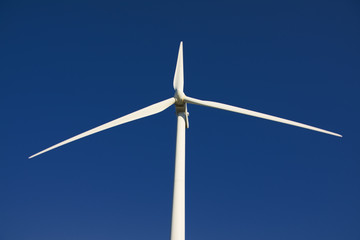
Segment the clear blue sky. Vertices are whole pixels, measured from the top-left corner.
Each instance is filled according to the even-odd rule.
[[[159,114],[91,136],[30,160],[29,156],[51,145],[91,128],[172,96],[172,83],[179,43],[184,40],[185,92],[189,96],[226,103],[302,122],[342,134],[341,138],[228,112],[189,105],[190,127],[187,131],[186,174],[186,239],[222,239],[271,240],[360,239],[360,152],[359,147],[360,97],[360,3],[354,0],[334,1],[178,1],[4,1],[0,3],[0,102],[1,106],[0,171],[0,240],[123,239],[169,239],[173,181],[176,123],[175,109],[171,108]]]

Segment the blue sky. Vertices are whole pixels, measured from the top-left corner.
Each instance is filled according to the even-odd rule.
[[[186,239],[359,239],[360,209],[359,91],[360,63],[360,3],[353,1],[207,1],[14,1],[0,2],[0,101],[1,107],[0,196],[0,239],[54,240],[61,239],[169,239],[174,165],[176,122],[175,109],[171,108],[155,116],[139,120],[89,137],[29,160],[29,156],[49,146],[96,126],[170,97],[174,94],[172,84],[179,42],[184,40],[185,93],[191,97],[222,102],[301,122],[343,134],[343,139],[324,134],[224,111],[189,105],[190,127],[187,131],[186,154]]]

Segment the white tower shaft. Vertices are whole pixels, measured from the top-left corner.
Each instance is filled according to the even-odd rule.
[[[177,112],[177,132],[176,143],[175,166],[174,182],[173,199],[172,217],[171,230],[171,240],[185,240],[185,135],[186,123],[185,125],[186,117],[186,112]]]

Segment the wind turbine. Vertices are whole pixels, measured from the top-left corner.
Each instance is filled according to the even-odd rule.
[[[176,68],[173,83],[175,93],[174,97],[165,100],[154,104],[94,128],[63,141],[33,155],[28,158],[32,158],[46,152],[66,144],[107,129],[132,121],[159,113],[163,111],[172,105],[175,105],[177,117],[177,132],[176,143],[175,166],[173,197],[172,219],[171,228],[171,240],[185,240],[185,131],[189,126],[187,104],[195,104],[203,106],[215,108],[265,119],[286,124],[308,129],[339,137],[343,137],[339,134],[297,122],[257,112],[225,104],[210,101],[206,101],[186,96],[183,91],[184,82],[183,61],[183,43],[180,42]]]

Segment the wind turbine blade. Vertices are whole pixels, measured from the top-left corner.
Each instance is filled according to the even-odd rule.
[[[96,133],[116,126],[129,122],[142,118],[156,114],[163,111],[164,110],[175,103],[175,99],[174,98],[170,98],[168,99],[139,110],[109,122],[89,130],[85,132],[63,141],[44,150],[29,157],[29,159],[51,150],[66,144]]]
[[[219,109],[224,110],[230,111],[247,115],[265,119],[282,123],[290,125],[308,129],[315,131],[316,131],[339,137],[342,137],[342,135],[325,130],[308,125],[293,121],[273,116],[241,108],[225,104],[209,101],[200,100],[185,96],[184,101],[191,104],[195,104]]]
[[[183,92],[184,81],[183,62],[183,42],[180,42],[179,50],[178,55],[176,68],[174,77],[173,86],[175,91],[177,90],[181,92]]]

